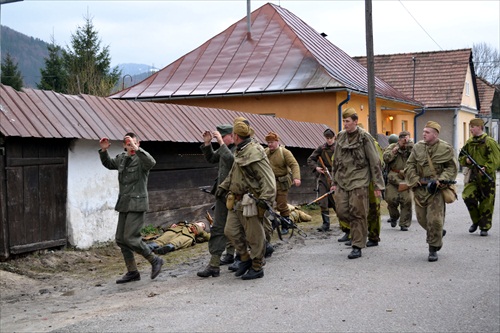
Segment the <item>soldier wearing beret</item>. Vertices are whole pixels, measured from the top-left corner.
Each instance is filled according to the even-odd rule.
[[[350,229],[352,251],[348,256],[349,260],[362,257],[361,249],[366,246],[368,234],[367,216],[369,205],[369,187],[372,182],[374,195],[380,199],[381,191],[385,189],[382,172],[380,155],[376,148],[373,137],[364,130],[358,127],[358,116],[354,108],[348,108],[342,113],[344,130],[339,133],[337,137],[333,163],[334,184],[336,209],[338,218],[349,223]]]
[[[233,263],[234,259],[234,248],[227,239],[224,232],[227,216],[227,211],[225,198],[220,197],[216,197],[214,220],[211,230],[211,236],[208,243],[208,247],[211,257],[208,265],[196,274],[200,277],[218,277],[220,274],[220,265],[229,264]],[[217,125],[215,132],[205,131],[203,134],[204,143],[200,147],[206,160],[210,163],[214,164],[218,164],[218,177],[212,193],[215,193],[218,185],[226,178],[233,164],[235,147],[232,132],[234,127],[230,124]],[[220,147],[214,151],[211,141],[215,138]],[[221,256],[226,248],[226,254],[223,258]]]
[[[400,231],[407,231],[411,224],[412,216],[412,198],[410,190],[398,191],[399,184],[404,182],[404,170],[406,163],[413,148],[413,143],[410,139],[410,133],[406,130],[399,133],[397,141],[389,145],[385,150],[383,154],[383,158],[388,170],[388,174],[385,195],[385,200],[387,203],[390,217],[389,221],[394,229],[397,225],[399,220]]]
[[[470,120],[469,126],[472,135],[467,141],[462,149],[471,156],[482,169],[487,174],[491,177],[492,181],[487,178],[470,160],[465,154],[461,154],[459,160],[460,164],[468,169],[464,188],[462,193],[462,197],[471,217],[472,223],[469,229],[469,233],[474,233],[479,227],[481,236],[488,236],[488,231],[492,225],[492,221],[495,197],[496,170],[500,167],[500,150],[496,141],[491,137],[484,133],[484,120],[477,118]]]
[[[423,140],[416,143],[408,159],[404,170],[405,178],[407,184],[413,192],[414,198],[416,215],[418,222],[426,231],[427,236],[426,239],[429,246],[429,250],[428,261],[433,262],[438,260],[437,252],[442,248],[443,242],[443,237],[446,233],[443,228],[445,217],[445,204],[443,196],[441,192],[430,193],[427,189],[426,184],[432,181],[436,181],[438,187],[447,186],[438,182],[443,180],[450,181],[455,180],[458,170],[458,165],[454,150],[452,146],[439,138],[439,134],[441,127],[437,122],[428,121],[423,130]]]
[[[332,185],[332,181],[329,177],[327,171],[332,175],[332,159],[335,147],[335,133],[329,128],[322,133],[325,139],[325,143],[316,148],[308,158],[307,161],[308,166],[311,167],[313,173],[316,175],[318,184],[318,196],[321,196],[329,192]],[[329,208],[333,208],[335,211],[335,203],[333,199],[333,195],[330,195],[319,201],[323,225],[316,230],[322,232],[330,231],[330,221]],[[320,161],[320,157],[323,162],[325,169]],[[346,232],[348,237],[348,230]]]
[[[272,205],[276,195],[276,183],[274,174],[263,147],[250,137],[255,133],[246,119],[238,117],[233,124],[233,135],[236,148],[233,165],[228,176],[219,186],[216,196],[226,196],[226,203],[228,210],[228,215],[224,232],[234,246],[241,261],[234,275],[245,280],[260,278],[264,276],[263,265],[265,250],[265,233],[263,223],[264,212],[268,205]]]
[[[269,132],[265,137],[268,147],[264,149],[269,160],[276,179],[276,200],[277,209],[282,217],[289,219],[290,214],[290,210],[288,206],[288,192],[292,185],[300,186],[301,184],[300,166],[291,152],[287,149],[279,144],[280,138],[275,132]],[[282,228],[281,233],[284,234],[288,233],[288,228]]]

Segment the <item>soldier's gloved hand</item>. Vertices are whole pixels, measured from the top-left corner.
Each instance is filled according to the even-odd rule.
[[[215,197],[218,198],[225,198],[227,196],[228,192],[229,191],[223,188],[219,187],[218,187],[215,193]]]
[[[260,199],[258,200],[257,201],[257,206],[262,209],[266,210],[268,209],[268,205],[266,201],[261,199]]]

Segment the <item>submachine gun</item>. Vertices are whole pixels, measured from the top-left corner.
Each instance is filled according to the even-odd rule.
[[[460,151],[459,155],[461,155],[466,156],[477,169],[491,182],[493,182],[493,180],[489,174],[487,174],[485,170],[474,160],[470,154],[469,154],[462,148]]]
[[[439,189],[438,185],[436,180],[426,179],[422,179],[418,182],[423,186],[426,186],[428,193],[433,194],[437,193]],[[405,191],[409,189],[409,186],[405,183],[400,183],[398,187],[398,192],[400,192]],[[439,183],[445,185],[449,185],[456,184],[456,180],[440,180]]]
[[[283,217],[279,214],[274,211],[271,206],[267,201],[257,199],[253,194],[249,193],[250,198],[251,198],[257,202],[264,202],[267,207],[266,210],[268,214],[267,218],[271,221],[273,230],[276,229],[279,237],[279,239],[283,241],[281,234],[281,228],[284,227],[291,230],[289,238],[293,236],[295,229],[299,235],[305,238],[308,235],[304,231],[297,226],[297,224],[290,220]]]

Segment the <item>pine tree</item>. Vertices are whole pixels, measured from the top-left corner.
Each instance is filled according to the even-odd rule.
[[[111,92],[114,86],[119,80],[121,73],[117,67],[110,69],[111,58],[109,52],[109,46],[101,48],[101,42],[90,18],[86,17],[84,26],[77,29],[76,33],[71,35],[71,43],[72,49],[68,46],[62,50],[64,66],[68,74],[67,94],[88,94],[98,96],[108,96]]]
[[[41,76],[41,80],[39,84],[37,84],[37,89],[47,90],[51,90],[62,93],[67,93],[68,87],[67,82],[67,73],[64,67],[63,60],[61,56],[61,47],[55,44],[54,38],[52,38],[52,43],[47,46],[49,53],[48,58],[45,58],[45,68],[40,69]]]
[[[11,57],[10,53],[7,53],[1,64],[1,82],[2,84],[10,86],[16,90],[20,91],[24,85],[23,82],[22,76],[17,63],[14,63],[14,59]]]

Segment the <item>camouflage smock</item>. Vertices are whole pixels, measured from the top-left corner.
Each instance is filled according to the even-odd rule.
[[[272,203],[276,195],[276,182],[274,174],[263,147],[258,143],[250,139],[248,139],[239,144],[235,153],[235,157],[234,162],[228,177],[218,186],[224,189],[228,190],[234,194],[241,195],[251,193],[258,198]]]
[[[372,136],[364,130],[358,127],[354,132],[349,133],[344,130],[338,133],[333,161],[334,185],[341,187],[344,191],[350,191],[357,188],[368,187],[371,181],[373,182],[375,190],[383,190],[385,186],[382,173],[380,154],[375,145]]]

